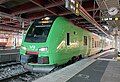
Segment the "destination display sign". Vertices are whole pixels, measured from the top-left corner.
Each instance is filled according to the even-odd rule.
[[[35,26],[38,27],[51,27],[51,25],[37,25],[39,26]]]
[[[41,20],[43,21],[39,21],[39,23],[52,23],[54,21],[50,20]]]

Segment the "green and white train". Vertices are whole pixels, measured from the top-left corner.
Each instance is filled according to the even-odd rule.
[[[22,63],[26,63],[34,71],[49,70],[45,68],[53,68],[56,66],[64,64],[70,61],[74,61],[78,60],[83,57],[87,57],[91,55],[101,51],[101,50],[105,50],[109,49],[113,47],[112,44],[113,41],[109,39],[99,36],[86,30],[74,25],[66,19],[62,17],[56,17],[53,16],[49,17],[44,17],[40,19],[35,20],[28,29],[26,35],[23,36],[23,39],[20,51],[20,59]]]

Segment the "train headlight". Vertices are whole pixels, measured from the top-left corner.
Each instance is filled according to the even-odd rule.
[[[48,47],[43,47],[38,50],[44,52],[47,51],[48,51]]]
[[[26,50],[27,48],[23,46],[21,46],[21,49]]]

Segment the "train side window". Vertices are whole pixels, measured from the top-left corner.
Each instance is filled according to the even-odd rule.
[[[95,41],[95,49],[97,46],[97,41]]]
[[[95,42],[95,49],[96,47],[96,40]]]
[[[101,47],[101,42],[99,40],[99,47]]]
[[[99,48],[99,41],[97,41],[97,44]]]
[[[100,47],[99,42],[98,40],[98,47]]]
[[[74,36],[76,34],[75,30],[74,32]]]
[[[98,46],[98,40],[97,42],[97,48]]]
[[[92,48],[94,48],[94,38],[92,38]]]
[[[87,36],[84,36],[84,45],[87,45]]]
[[[67,45],[70,45],[70,33],[67,33]]]
[[[97,44],[97,40],[96,43],[96,48],[98,45]]]

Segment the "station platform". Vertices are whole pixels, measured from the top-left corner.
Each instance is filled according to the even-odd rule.
[[[2,49],[1,51],[0,49],[0,54],[9,53],[18,53],[19,51],[19,49]]]
[[[4,50],[0,50],[0,63],[14,61],[18,61],[19,59],[19,49],[6,49]]]
[[[55,72],[51,73],[50,74],[40,78],[32,82],[120,82],[120,61],[117,61],[116,56],[116,54],[112,51],[114,50],[109,50],[91,57],[83,59],[71,65],[67,66],[66,67]]]

